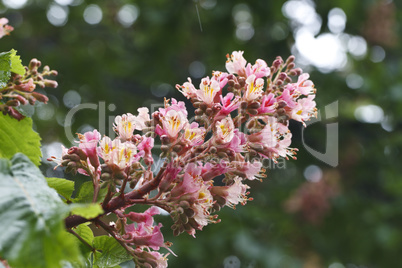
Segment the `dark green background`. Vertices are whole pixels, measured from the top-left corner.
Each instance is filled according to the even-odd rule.
[[[220,214],[221,223],[205,227],[195,239],[185,234],[173,238],[170,228],[170,218],[161,216],[156,218],[164,223],[165,239],[174,243],[172,249],[179,257],[169,256],[169,267],[223,267],[227,256],[237,256],[243,267],[328,267],[332,268],[353,267],[400,267],[402,247],[402,209],[401,146],[402,84],[401,57],[402,49],[400,41],[402,17],[401,2],[386,1],[389,13],[380,12],[379,7],[368,15],[378,2],[373,0],[315,1],[315,9],[322,19],[321,33],[329,32],[327,25],[328,12],[335,7],[342,8],[347,17],[345,33],[365,37],[367,41],[367,55],[359,59],[348,54],[349,69],[323,73],[311,66],[308,71],[317,88],[317,105],[319,109],[335,101],[339,101],[339,116],[330,122],[339,122],[339,165],[334,168],[311,156],[301,144],[301,124],[290,124],[294,135],[292,146],[300,149],[297,161],[292,160],[286,163],[286,169],[271,169],[262,183],[255,181],[250,183],[253,200],[244,207],[240,206],[234,211],[226,207]],[[224,70],[225,55],[235,50],[244,50],[246,59],[253,63],[259,57],[271,63],[278,54],[284,58],[291,54],[290,50],[294,40],[290,21],[283,15],[282,8],[285,1],[219,1],[211,8],[205,8],[210,1],[84,1],[77,5],[68,6],[68,20],[64,26],[56,27],[49,23],[46,13],[53,1],[31,0],[21,9],[1,9],[15,29],[11,36],[3,38],[0,43],[1,52],[16,48],[26,66],[34,56],[58,71],[59,88],[46,90],[50,100],[48,106],[35,107],[33,118],[44,145],[60,142],[70,147],[62,123],[69,109],[63,102],[63,97],[70,89],[79,92],[81,103],[116,104],[115,111],[106,110],[107,117],[129,112],[136,113],[136,108],[162,102],[162,97],[157,97],[151,93],[167,89],[167,96],[185,100],[174,88],[175,84],[185,82],[189,75],[189,65],[195,61],[203,62],[208,76],[212,70]],[[243,3],[248,5],[255,33],[249,41],[240,41],[235,37],[236,26],[232,13],[234,6]],[[363,104],[373,104],[381,107],[388,119],[386,130],[378,123],[359,122],[354,115],[355,108]],[[324,152],[326,132],[324,121],[307,128],[305,140],[312,147]],[[117,11],[126,3],[136,4],[140,15],[132,26],[125,28],[116,19]],[[76,115],[72,128],[73,132],[82,131],[86,126],[98,127],[98,111],[85,110]],[[84,8],[95,3],[101,7],[104,16],[100,24],[90,25],[83,20]],[[302,173],[309,164],[319,166],[325,175],[320,184],[308,183]],[[285,202],[296,195],[305,201],[303,212],[289,213],[285,208]],[[350,72],[362,76],[364,83],[359,89],[352,89],[347,86],[345,79]],[[381,46],[386,53],[385,59],[374,63],[370,58],[376,46]],[[378,38],[366,28],[377,24],[377,31],[389,31],[390,42],[386,37]],[[61,176],[59,171],[53,172],[46,162],[41,169],[48,175]],[[317,221],[311,221],[311,215],[318,215]],[[330,199],[331,190],[337,193]],[[193,79],[196,86],[200,79]]]

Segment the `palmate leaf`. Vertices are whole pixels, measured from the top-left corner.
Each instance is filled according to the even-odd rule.
[[[64,218],[68,213],[70,208],[62,202],[56,191],[48,186],[45,179],[38,168],[25,155],[18,153],[10,160],[4,159],[0,159],[0,224],[1,228],[0,237],[0,256],[8,260],[10,266],[16,268],[21,267],[28,268],[41,267],[46,268],[61,267],[62,260],[76,262],[80,262],[81,258],[76,240],[67,233],[64,228]]]
[[[37,167],[40,163],[41,152],[40,149],[40,136],[32,128],[32,122],[31,118],[24,118],[23,120],[19,121],[6,115],[0,114],[0,158],[11,158],[15,153],[20,152],[26,155]]]

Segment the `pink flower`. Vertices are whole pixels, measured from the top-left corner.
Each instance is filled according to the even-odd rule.
[[[184,172],[183,180],[172,189],[171,194],[172,197],[176,198],[186,194],[190,194],[199,191],[203,184],[203,181],[201,177],[200,178],[201,170],[196,163],[189,163],[186,167]]]
[[[189,99],[189,98],[193,98],[196,97],[196,90],[193,84],[192,85],[192,81],[189,77],[188,79],[188,82],[186,82],[181,86],[177,84],[176,87],[183,95]]]
[[[267,94],[269,95],[265,95],[262,97],[260,109],[259,107],[258,112],[260,114],[265,114],[274,113],[276,109],[277,104],[276,103],[275,95],[272,93]]]
[[[15,29],[11,26],[7,25],[9,21],[7,20],[9,19],[2,17],[4,18],[0,18],[0,38],[1,38],[6,35],[9,35],[10,32],[14,30]]]
[[[161,108],[159,109],[159,113],[162,117],[166,115],[168,111],[174,110],[178,112],[180,112],[187,117],[188,113],[186,109],[185,104],[183,101],[179,101],[179,102],[174,98],[172,98],[171,101],[171,105],[168,104],[168,102],[165,102],[165,108]]]
[[[245,101],[249,102],[259,98],[260,97],[261,97],[264,92],[262,88],[263,88],[264,84],[264,80],[261,78],[255,78],[257,77],[253,74],[249,76],[246,81],[247,87],[245,93],[243,97]]]
[[[168,111],[164,117],[161,118],[162,128],[158,125],[155,130],[158,135],[163,136],[161,135],[166,135],[173,139],[177,138],[178,134],[183,128],[187,126],[188,122],[187,118],[186,117],[181,111],[177,111],[172,109]]]
[[[203,101],[205,103],[210,106],[215,102],[214,100],[217,93],[221,91],[221,89],[219,83],[215,80],[214,79],[210,80],[209,77],[207,77],[202,79],[200,85],[200,89],[196,91],[196,94],[199,100]]]
[[[166,268],[168,267],[167,260],[167,255],[169,254],[163,255],[156,251],[147,251],[140,249],[142,248],[138,248],[134,250],[135,254],[135,255],[139,257],[140,263],[144,263],[145,268],[146,266],[145,265],[150,265],[148,267],[159,268]]]
[[[247,64],[246,71],[246,75],[249,76],[253,74],[258,78],[265,77],[270,75],[270,69],[265,61],[261,59],[258,59],[254,65],[252,65],[249,63]]]
[[[100,140],[99,145],[98,152],[100,157],[106,162],[107,162],[110,160],[112,151],[114,150],[113,142],[109,137],[105,136]]]
[[[93,132],[87,132],[82,135],[83,134],[78,134],[79,140],[80,138],[79,144],[79,148],[83,150],[86,154],[92,166],[96,169],[99,165],[99,159],[97,153],[97,149],[98,143],[101,137],[100,133],[96,130],[91,131]]]
[[[282,93],[281,96],[277,97],[277,101],[281,100],[285,102],[287,107],[285,108],[289,109],[289,108],[291,109],[295,107],[296,106],[295,97],[299,97],[296,95],[297,96],[293,96],[293,94],[287,86]]]
[[[234,97],[234,95],[233,93],[229,93],[224,97],[220,96],[221,102],[221,107],[220,114],[223,115],[227,115],[231,113],[233,111],[237,109],[239,105],[239,101],[240,97],[238,96]]]
[[[309,95],[305,98],[299,99],[294,107],[291,112],[290,117],[295,120],[298,121],[302,122],[306,121],[310,119],[310,117],[315,116],[316,112],[316,104],[314,100],[315,96],[316,95]]]
[[[229,166],[227,163],[223,162],[219,163],[216,165],[212,165],[211,163],[207,162],[202,168],[202,170],[201,175],[204,181],[208,181],[211,180],[216,177],[225,173],[229,170]]]
[[[215,138],[216,144],[224,144],[228,143],[233,139],[234,135],[234,129],[235,129],[233,121],[230,116],[229,116],[216,123],[216,131]]]
[[[205,132],[206,132],[205,128],[201,127],[199,127],[199,124],[195,122],[193,122],[185,129],[184,133],[183,138],[186,144],[187,144],[192,147],[198,145],[202,144],[204,142]]]
[[[116,116],[115,120],[114,129],[118,134],[121,139],[126,140],[130,139],[133,135],[133,133],[135,129],[136,117],[130,113],[126,113],[128,114],[124,114],[121,116]]]
[[[124,169],[130,166],[131,164],[139,159],[139,155],[137,155],[137,147],[133,143],[129,142],[123,142],[122,143],[120,139],[116,139],[111,142],[110,138],[105,137],[101,142],[100,147],[100,155],[106,163],[114,164],[118,166],[119,168]]]
[[[265,170],[262,170],[262,163],[258,161],[254,161],[253,163],[249,162],[236,161],[232,161],[230,167],[229,171],[234,173],[234,174],[250,180],[260,179],[258,178],[263,176],[264,175],[260,175],[260,172]]]
[[[160,230],[162,224],[160,223],[156,226],[149,225],[144,222],[139,222],[136,228],[134,223],[129,225],[127,225],[125,229],[126,233],[123,237],[128,243],[132,243],[138,246],[146,246],[151,248],[158,251],[160,247],[167,247],[164,243],[164,239],[163,235]]]
[[[315,93],[315,90],[313,82],[309,80],[306,80],[309,78],[309,74],[307,73],[302,73],[298,78],[298,80],[296,84],[295,83],[296,88],[297,89],[295,90],[304,95],[307,95]]]
[[[154,221],[153,218],[154,215],[160,214],[160,213],[159,209],[155,206],[152,206],[152,207],[148,209],[143,213],[129,212],[131,213],[125,214],[126,217],[135,222],[140,223],[142,222],[146,224],[146,225],[150,225],[152,226]]]
[[[240,203],[243,205],[249,200],[246,195],[248,195],[247,194],[246,190],[250,188],[248,185],[243,184],[241,179],[240,177],[236,177],[234,178],[234,182],[232,185],[228,186],[215,186],[211,187],[211,191],[212,195],[216,195],[221,197],[225,199],[226,203],[225,205],[234,209],[236,205]]]
[[[152,165],[154,161],[153,162],[153,158],[151,150],[154,146],[154,139],[151,137],[146,137],[144,136],[142,140],[138,145],[137,148],[140,152],[144,152],[144,160],[147,165]]]
[[[146,127],[145,122],[150,120],[148,108],[140,108],[138,109],[139,115],[135,116],[130,113],[124,114],[121,116],[116,116],[115,120],[114,129],[119,135],[120,138],[124,140],[130,140],[133,135],[134,130],[141,130]]]
[[[249,142],[262,144],[265,147],[272,148],[276,146],[277,142],[277,125],[278,125],[275,118],[271,117],[269,117],[268,122],[262,130],[256,133],[255,133],[248,135],[248,138]]]
[[[217,71],[213,71],[212,79],[218,82],[219,84],[220,89],[221,89],[227,84],[228,80],[227,78],[228,74],[229,73]]]
[[[243,56],[244,51],[234,51],[229,58],[229,54],[227,55],[226,68],[230,74],[237,74],[240,76],[245,76],[246,72],[245,68],[247,63]]]

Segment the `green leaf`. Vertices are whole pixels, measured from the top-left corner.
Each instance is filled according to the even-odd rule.
[[[5,88],[11,76],[11,58],[10,60],[11,51],[7,52],[4,52],[0,53],[0,88]]]
[[[94,265],[101,267],[114,267],[125,261],[132,260],[133,257],[121,246],[117,240],[112,237],[106,236],[99,236],[94,238],[93,246],[98,250],[102,252],[96,252],[94,258]]]
[[[10,51],[11,67],[11,72],[21,75],[23,75],[25,74],[25,70],[24,66],[23,66],[19,55],[16,55],[17,51],[13,49]]]
[[[31,161],[38,166],[40,163],[41,154],[40,147],[40,136],[32,128],[32,118],[24,118],[23,120],[19,121],[6,115],[0,114],[0,158],[11,158],[15,153],[20,152],[28,156]]]
[[[81,224],[74,228],[74,231],[90,245],[92,245],[94,238],[93,232],[92,231],[90,227],[89,227],[85,224]]]
[[[73,229],[82,239],[88,243],[89,244],[87,245],[74,236],[74,237],[79,243],[79,247],[82,254],[85,260],[84,267],[92,267],[92,249],[88,245],[91,245],[92,247],[94,236],[92,230],[87,226],[87,222],[78,226]],[[73,264],[74,267],[78,267],[76,266],[78,265]],[[82,268],[82,266],[77,266],[79,267]]]
[[[92,181],[88,181],[84,183],[83,183],[80,188],[78,192],[77,197],[72,200],[75,203],[91,203],[93,198],[94,192],[93,184]],[[98,199],[99,202],[103,200],[106,195],[107,192],[107,188],[102,188],[99,190]]]
[[[1,228],[0,237],[0,256],[8,260],[11,267],[18,268],[18,267],[31,268],[42,267],[47,268],[60,267],[62,260],[78,262],[82,259],[79,253],[78,245],[74,239],[64,230],[64,218],[67,214],[70,207],[63,203],[55,190],[49,187],[40,171],[25,155],[18,153],[10,161],[5,159],[0,159],[0,224]]]
[[[66,200],[70,200],[71,198],[71,196],[74,190],[74,181],[66,180],[68,179],[58,178],[53,177],[51,178],[46,178],[47,183],[49,186],[50,187],[56,190],[59,195],[63,196]]]
[[[104,212],[100,204],[90,203],[92,204],[76,204],[72,205],[71,213],[88,219],[94,218],[100,215]]]

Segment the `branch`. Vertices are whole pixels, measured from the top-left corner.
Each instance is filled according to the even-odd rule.
[[[141,199],[144,195],[157,188],[163,176],[164,171],[166,170],[167,162],[162,166],[157,175],[154,179],[135,190],[123,196],[118,196],[112,199],[104,208],[104,214],[97,217],[100,217],[121,208],[127,207],[127,206],[132,204],[131,199]],[[70,215],[65,220],[65,225],[67,229],[71,229],[71,228],[79,225],[86,222],[96,220],[94,219],[89,219],[76,215]]]

